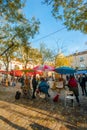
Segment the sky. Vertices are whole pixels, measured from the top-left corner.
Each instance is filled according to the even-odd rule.
[[[40,26],[39,33],[35,35],[35,37],[29,42],[32,42],[32,47],[37,48],[41,47],[40,46],[40,43],[44,43],[46,46],[46,47],[56,51],[59,49],[57,48],[64,48],[62,49],[64,54],[67,55],[77,52],[78,52],[82,51],[87,50],[87,44],[84,43],[87,43],[87,34],[84,34],[79,31],[67,31],[67,30],[64,25],[63,25],[61,21],[58,21],[52,16],[51,11],[52,8],[50,6],[44,5],[40,2],[43,0],[26,0],[26,4],[23,10],[24,13],[27,19],[31,19],[34,15],[37,20],[38,18],[40,22]],[[54,35],[51,35],[52,34]]]

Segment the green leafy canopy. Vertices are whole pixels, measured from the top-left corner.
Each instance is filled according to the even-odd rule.
[[[87,33],[87,0],[44,0],[44,3],[48,4],[46,5],[51,5],[52,7],[52,13],[55,18],[62,21],[65,26],[66,26],[68,30],[79,30],[84,33]]]

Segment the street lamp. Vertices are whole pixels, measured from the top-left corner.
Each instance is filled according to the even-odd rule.
[[[77,58],[78,54],[78,50],[76,50],[75,55],[75,68],[78,69]]]

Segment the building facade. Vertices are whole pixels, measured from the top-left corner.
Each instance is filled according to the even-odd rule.
[[[87,51],[82,51],[84,52],[77,52],[72,55],[73,58],[72,63],[72,67],[79,70],[87,69]]]

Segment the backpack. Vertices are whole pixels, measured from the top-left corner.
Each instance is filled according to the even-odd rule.
[[[77,87],[78,85],[76,79],[72,78],[69,82],[68,86],[69,85],[71,87]]]
[[[20,99],[21,93],[22,92],[17,91],[15,97],[15,99],[18,99],[16,100]]]

